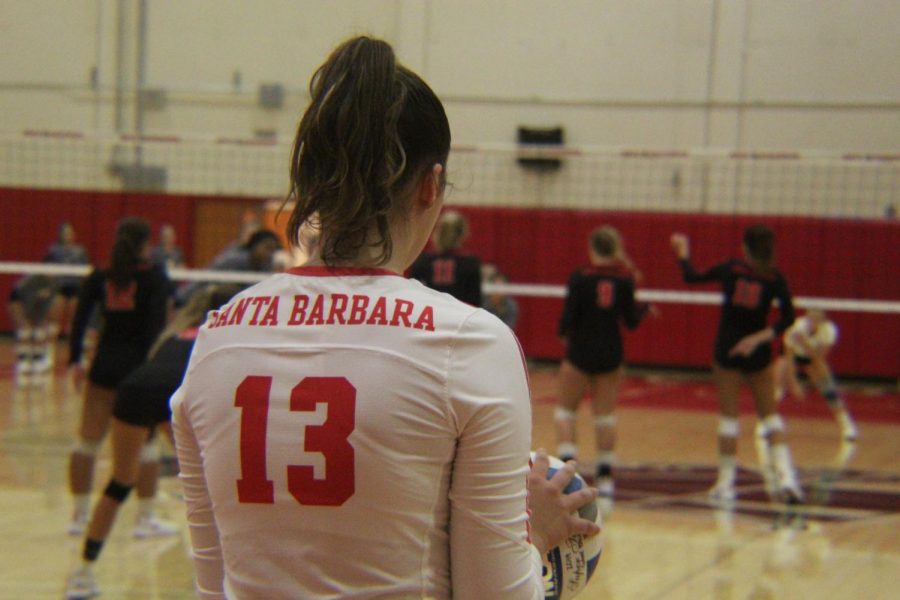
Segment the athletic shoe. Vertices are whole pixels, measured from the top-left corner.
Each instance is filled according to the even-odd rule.
[[[83,535],[88,525],[88,514],[78,512],[73,516],[72,520],[67,527],[67,533],[72,536],[78,537]]]
[[[612,512],[614,504],[614,500],[612,496],[599,496],[596,500],[596,504],[598,509],[603,517],[607,517]]]
[[[761,465],[761,472],[763,479],[765,490],[770,499],[777,500],[779,497],[780,490],[779,485],[779,477],[775,467],[771,462],[767,464]]]
[[[91,568],[87,565],[83,565],[74,571],[69,577],[66,583],[65,600],[87,600],[100,595],[99,588],[94,578]]]
[[[32,356],[32,369],[35,374],[44,374],[49,372],[52,368],[52,364],[48,355],[46,354],[41,354]]]
[[[717,484],[708,491],[708,497],[710,502],[716,505],[727,505],[733,503],[736,498],[736,492],[733,485]]]
[[[780,493],[781,497],[784,503],[790,505],[795,505],[803,503],[803,494],[798,485],[794,482],[782,486]]]
[[[177,534],[180,530],[175,523],[160,519],[154,515],[150,515],[152,516],[139,518],[136,523],[133,532],[133,536],[138,539],[167,536]]]

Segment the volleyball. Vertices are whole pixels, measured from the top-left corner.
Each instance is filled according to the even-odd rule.
[[[563,543],[549,551],[545,557],[544,566],[545,600],[569,600],[576,597],[585,587],[595,572],[602,550],[602,535],[587,536],[580,534],[575,534],[568,537]],[[580,517],[601,524],[601,514],[595,502],[590,502],[577,510]],[[580,475],[576,474],[564,490],[565,495],[574,492],[587,485]],[[558,458],[551,456],[547,478],[551,478],[565,464]]]

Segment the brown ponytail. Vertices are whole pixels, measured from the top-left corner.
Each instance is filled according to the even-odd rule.
[[[152,358],[168,339],[193,326],[200,326],[206,318],[209,311],[218,309],[243,289],[240,285],[233,284],[220,284],[207,286],[191,296],[187,303],[174,315],[172,319],[155,341],[148,353],[148,358]]]
[[[393,49],[386,42],[366,37],[357,37],[339,45],[312,77],[310,84],[311,102],[299,123],[291,158],[291,189],[287,199],[297,201],[287,224],[287,235],[292,244],[298,245],[300,227],[307,222],[313,223],[322,235],[321,256],[327,264],[354,259],[368,242],[380,249],[379,264],[389,261],[392,249],[388,217],[405,197],[408,187],[435,164],[446,165],[450,142],[449,124],[442,105],[434,93],[418,75],[397,64]],[[371,242],[368,237],[374,225],[377,237]]]
[[[113,244],[108,277],[117,288],[124,288],[132,279],[135,268],[142,259],[141,254],[144,245],[150,238],[150,227],[142,218],[128,217],[119,222],[116,231],[116,238]]]

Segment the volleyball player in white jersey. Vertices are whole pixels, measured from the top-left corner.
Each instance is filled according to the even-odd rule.
[[[795,399],[803,399],[804,392],[798,378],[798,370],[805,370],[810,380],[820,392],[834,415],[841,429],[842,437],[847,441],[855,441],[858,435],[856,426],[842,399],[827,359],[828,354],[835,344],[838,336],[837,326],[820,309],[810,309],[787,329],[783,335],[784,353],[776,363],[776,398],[778,401],[786,389]]]
[[[574,472],[571,464],[546,481],[547,457],[541,452],[529,473],[531,414],[526,373],[517,341],[508,327],[482,309],[468,305],[401,276],[423,248],[441,210],[451,132],[442,105],[429,87],[415,74],[396,63],[392,48],[383,41],[355,37],[337,48],[315,74],[310,85],[311,102],[300,123],[292,154],[292,199],[297,200],[287,228],[294,244],[300,226],[314,216],[321,233],[320,243],[306,265],[273,276],[243,292],[209,318],[198,338],[184,383],[172,400],[173,423],[190,525],[199,597],[240,599],[353,598],[544,598],[540,556],[573,532],[597,533],[596,525],[572,516],[571,510],[596,498],[593,488],[564,496],[561,491]]]

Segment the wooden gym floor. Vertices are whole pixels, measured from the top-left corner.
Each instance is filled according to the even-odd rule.
[[[847,386],[849,408],[858,418],[861,436],[854,448],[839,443],[837,428],[818,396],[811,392],[806,402],[786,401],[783,405],[791,447],[809,503],[791,513],[767,501],[757,470],[752,434],[753,418],[748,411],[741,420],[739,498],[733,510],[717,510],[706,503],[705,492],[715,478],[715,396],[706,375],[631,372],[617,411],[619,431],[616,498],[604,521],[605,547],[597,573],[580,598],[639,599],[900,599],[900,395],[895,385]],[[2,339],[0,351],[0,600],[61,599],[66,575],[78,559],[81,540],[64,534],[71,507],[66,485],[65,463],[73,439],[80,402],[59,369],[44,385],[20,389],[13,384],[10,340]],[[182,535],[141,542],[130,538],[135,501],[127,502],[96,567],[104,598],[113,600],[192,599],[192,576],[178,482],[173,476],[161,480],[160,513],[182,525]],[[531,369],[534,406],[534,446],[555,449],[551,412],[555,390],[555,365],[536,365]],[[584,405],[578,440],[584,458],[592,457],[591,420]],[[104,450],[95,479],[97,487],[106,481],[109,465],[108,450]]]

